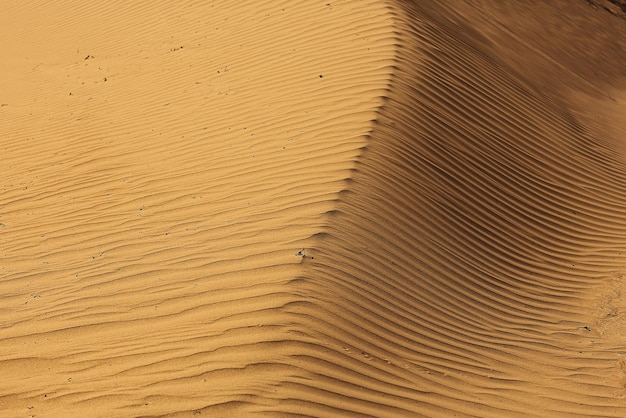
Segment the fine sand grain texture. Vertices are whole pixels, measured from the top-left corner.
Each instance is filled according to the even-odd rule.
[[[69,0],[56,2],[4,2],[2,7],[1,44],[0,128],[1,148],[0,242],[2,301],[0,308],[0,416],[151,416],[200,412],[209,416],[238,416],[299,406],[281,401],[290,396],[280,384],[288,379],[315,382],[309,366],[295,355],[308,350],[303,334],[312,324],[285,307],[307,299],[293,282],[311,259],[296,255],[320,230],[351,173],[389,84],[396,42],[390,8],[378,1],[339,2],[283,1],[225,2],[90,2]]]
[[[320,262],[313,264],[305,285],[316,298],[306,309],[327,332],[317,339],[333,341],[332,367],[310,355],[311,363],[338,389],[329,398],[352,409],[369,407],[370,415],[388,416],[387,407],[397,407],[401,416],[626,416],[626,327],[623,298],[626,248],[626,161],[624,157],[624,104],[610,94],[624,82],[624,22],[607,14],[600,15],[583,3],[575,6],[537,4],[520,6],[517,2],[452,2],[439,6],[426,2],[399,2],[400,51],[391,90],[350,183],[330,216],[330,223],[315,245]],[[531,30],[534,25],[555,30],[551,35]],[[603,60],[609,51],[618,51],[608,63]]]
[[[15,1],[4,1],[0,30],[0,417],[154,417],[337,416],[624,417],[626,408],[626,19],[583,1],[337,1],[149,2]]]

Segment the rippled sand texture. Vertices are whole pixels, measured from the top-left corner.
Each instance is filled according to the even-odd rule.
[[[626,416],[626,350],[624,283],[626,244],[626,170],[622,119],[626,105],[610,94],[623,80],[611,78],[624,69],[624,23],[606,14],[597,15],[583,1],[567,10],[537,4],[536,9],[511,2],[481,2],[435,6],[427,2],[400,2],[405,15],[399,16],[400,50],[391,89],[350,184],[331,213],[329,226],[316,243],[318,258],[302,285],[315,297],[304,309],[317,325],[319,354],[309,356],[313,368],[333,389],[325,403],[374,415],[481,416]],[[602,58],[613,50],[623,51],[605,63]],[[614,113],[601,114],[599,103]],[[605,39],[608,24],[615,33]]]
[[[626,122],[626,21],[584,2],[450,1],[243,2],[151,3],[62,1],[56,3],[7,1],[0,19],[0,148],[0,286],[0,410],[3,416],[319,416],[492,416],[580,416],[621,417],[626,415]]]
[[[223,406],[224,416],[245,416],[253,411],[296,409],[301,401],[280,404],[287,395],[280,383],[293,377],[313,382],[307,362],[297,357],[309,348],[302,335],[311,325],[285,307],[307,297],[291,282],[311,259],[295,256],[320,230],[355,164],[389,83],[395,42],[390,9],[379,1],[349,2],[273,1],[237,2],[90,2],[3,2],[1,33],[0,126],[1,149],[0,240],[2,301],[0,311],[0,416],[146,416],[202,410],[211,417]],[[313,400],[304,391],[297,396]]]

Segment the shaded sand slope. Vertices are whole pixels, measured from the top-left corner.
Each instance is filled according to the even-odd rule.
[[[350,174],[389,83],[395,42],[390,10],[378,1],[346,2],[273,1],[237,2],[90,2],[65,0],[58,2],[4,1],[0,29],[0,103],[0,170],[0,283],[2,287],[0,314],[0,416],[149,416],[203,412],[211,416],[239,416],[275,409],[279,399],[289,396],[277,385],[293,376],[313,382],[307,364],[291,354],[308,350],[301,337],[310,324],[307,318],[296,317],[284,307],[306,297],[290,280],[301,275],[304,258],[295,255],[320,229]]]
[[[0,79],[1,195],[0,410],[7,416],[562,416],[626,416],[626,388],[624,273],[626,262],[626,160],[624,152],[624,21],[579,2],[526,3],[510,1],[430,2],[246,2],[224,8],[223,2],[135,5],[119,2],[89,3],[67,0],[53,4],[6,1],[0,27]],[[304,247],[307,258],[294,255]]]
[[[625,23],[607,13],[599,14],[582,1],[518,6],[515,2],[450,2],[449,7],[425,2],[401,2],[397,5],[400,51],[391,90],[355,172],[315,245],[315,261],[299,286],[310,293],[309,302],[292,307],[294,311],[311,317],[317,349],[301,356],[325,385],[317,390],[317,396],[336,409],[365,410],[373,416],[391,416],[390,406],[403,416],[626,416],[626,304],[623,296],[626,255],[626,165],[622,119],[626,108],[617,93],[623,88]]]

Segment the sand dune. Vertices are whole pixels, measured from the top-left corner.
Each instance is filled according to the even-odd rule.
[[[626,20],[580,1],[531,4],[511,1],[429,2],[391,1],[197,3],[132,5],[125,2],[88,3],[66,0],[55,3],[8,2],[1,20],[0,136],[2,140],[0,212],[0,280],[4,302],[0,306],[0,416],[23,416],[577,416],[619,417],[626,415],[626,303],[623,296],[626,267],[626,150],[624,139]]]

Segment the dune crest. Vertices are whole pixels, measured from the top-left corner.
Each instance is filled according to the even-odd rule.
[[[552,12],[552,24],[572,31],[540,51],[530,33],[511,36],[504,23],[539,13],[516,2],[474,2],[461,6],[399,1],[406,15],[399,14],[400,52],[391,90],[347,191],[330,215],[331,222],[315,246],[320,259],[332,261],[312,265],[307,288],[318,302],[309,312],[317,312],[319,339],[332,342],[322,350],[338,367],[319,366],[320,374],[342,383],[330,399],[353,410],[369,407],[370,415],[387,417],[392,406],[400,416],[624,416],[624,289],[626,243],[626,170],[621,127],[606,135],[619,120],[615,111],[588,129],[585,96],[607,104],[614,73],[624,60],[595,69],[605,77],[583,85],[572,82],[586,76],[593,64],[569,65],[604,51],[581,49],[577,56],[559,55],[559,44],[573,51],[572,40],[587,34],[607,35],[595,20],[576,28],[590,11],[584,4],[569,9],[573,23],[554,5],[537,5]],[[524,72],[541,63],[542,73]],[[582,43],[603,45],[601,40],[592,39]],[[624,48],[617,37],[615,49]]]
[[[419,1],[247,2],[224,6],[224,2],[89,3],[65,0],[53,3],[7,1],[1,20],[0,135],[2,142],[0,213],[0,282],[3,292],[0,329],[0,411],[7,416],[309,416],[314,417],[499,416],[624,416],[626,391],[626,156],[623,120],[626,58],[626,21],[582,2],[528,3],[512,1],[423,2]]]

